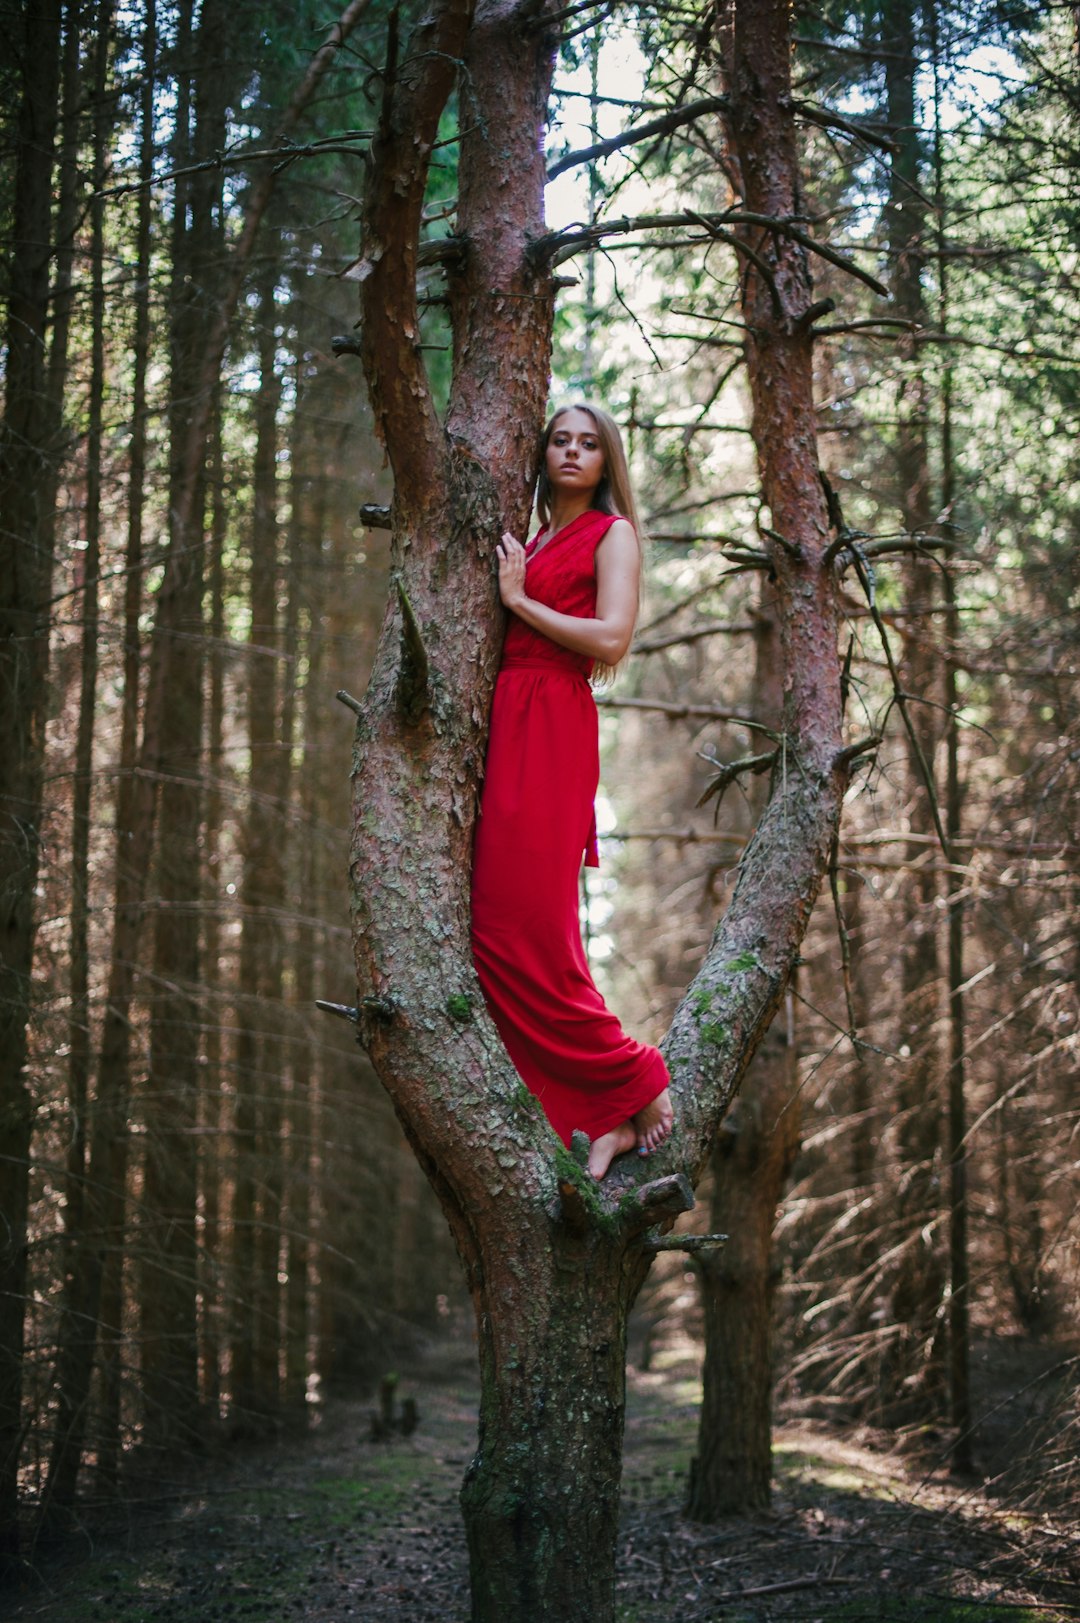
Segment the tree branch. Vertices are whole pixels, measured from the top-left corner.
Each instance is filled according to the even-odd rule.
[[[681,1251],[690,1256],[703,1252],[720,1248],[727,1243],[729,1236],[725,1234],[707,1234],[685,1233],[648,1238],[644,1241],[643,1248],[647,1253],[654,1254],[670,1251]]]
[[[620,135],[565,154],[548,167],[547,176],[549,181],[572,167],[592,162],[624,147],[666,134],[708,114],[723,110],[728,104],[725,96],[713,96],[675,108],[668,113],[640,125],[632,126]]]
[[[753,756],[744,757],[729,763],[721,763],[711,756],[705,755],[701,757],[719,769],[696,803],[696,807],[704,806],[713,796],[718,796],[718,806],[728,788],[743,774],[758,775],[771,769],[776,761],[779,753],[778,748]]]
[[[636,640],[631,648],[634,655],[654,653],[671,647],[688,645],[712,636],[723,634],[729,635],[752,634],[759,629],[754,621],[719,621],[693,627],[687,631],[672,633],[668,635]]]
[[[444,0],[415,27],[405,61],[398,63],[397,10],[391,11],[379,124],[371,146],[372,174],[364,209],[362,256],[350,274],[361,283],[361,343],[377,432],[385,445],[401,489],[407,464],[409,489],[435,500],[445,485],[443,440],[420,348],[416,285],[418,242],[428,170],[441,116],[454,84],[468,26],[470,0]]]
[[[788,237],[857,279],[884,299],[889,297],[888,289],[877,279],[843,254],[797,226],[791,218],[767,215],[740,209],[733,209],[717,214],[705,214],[689,211],[665,215],[625,217],[616,220],[601,221],[573,232],[550,233],[537,241],[533,250],[538,256],[549,255],[554,266],[584,248],[597,245],[609,236],[625,235],[640,231],[659,231],[692,224],[699,224],[708,234],[721,240],[732,240],[725,227],[749,225],[775,231]],[[732,243],[752,256],[754,251],[738,238]]]
[[[893,138],[881,133],[874,127],[854,122],[808,101],[795,100],[793,104],[797,114],[808,122],[825,129],[841,131],[880,150],[890,154],[896,150],[897,143]]]
[[[701,719],[722,721],[751,728],[762,728],[762,724],[743,714],[720,707],[667,701],[657,699],[615,696],[602,693],[595,695],[598,706],[638,710],[660,713],[672,719]]]
[[[297,159],[315,156],[334,155],[355,156],[366,148],[372,132],[354,131],[303,144],[294,144],[282,138],[276,146],[218,153],[213,158],[153,175],[149,179],[121,183],[91,195],[103,200],[122,197],[153,189],[203,172],[231,170],[269,161],[274,163],[275,174]],[[364,142],[364,149],[357,146],[358,142]]]

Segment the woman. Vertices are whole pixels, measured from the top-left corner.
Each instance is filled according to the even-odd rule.
[[[612,669],[629,649],[638,608],[641,565],[640,531],[619,431],[610,417],[596,407],[581,405],[557,410],[544,433],[537,503],[543,527],[526,547],[507,532],[498,547],[500,595],[511,615],[495,694],[474,860],[472,908],[474,960],[489,1008],[516,1068],[566,1146],[577,1128],[591,1139],[588,1166],[595,1179],[603,1178],[615,1156],[635,1148],[647,1155],[668,1137],[673,1120],[666,1067],[659,1051],[628,1038],[604,1003],[589,974],[578,924],[578,883],[581,864],[597,866],[593,804],[598,778],[598,724],[589,679],[595,668]]]

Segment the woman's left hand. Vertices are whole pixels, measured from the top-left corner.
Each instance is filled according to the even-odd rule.
[[[505,607],[512,611],[527,597],[525,589],[526,563],[526,552],[521,543],[509,532],[505,532],[497,546],[500,596]]]

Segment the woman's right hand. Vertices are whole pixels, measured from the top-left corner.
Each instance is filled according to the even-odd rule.
[[[522,544],[510,532],[505,532],[497,546],[500,596],[505,607],[512,611],[528,597],[525,590],[526,552]]]

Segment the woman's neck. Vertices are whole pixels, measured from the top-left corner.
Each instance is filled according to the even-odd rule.
[[[550,516],[546,527],[549,534],[553,534],[564,528],[590,509],[595,492],[591,491],[581,496],[565,501],[553,500],[550,509]]]

